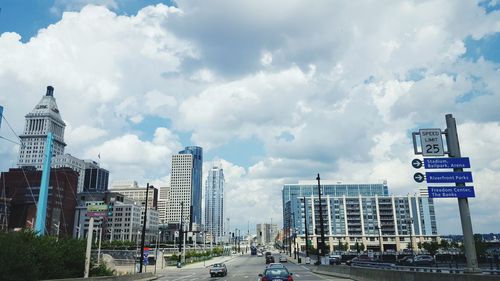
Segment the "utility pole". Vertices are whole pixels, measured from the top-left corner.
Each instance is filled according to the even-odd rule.
[[[183,206],[184,202],[181,202],[181,214],[180,219],[179,236],[179,250],[178,263],[182,262],[181,261],[182,247],[183,240],[184,238],[183,229]]]
[[[292,213],[293,228],[294,232],[293,237],[294,255],[294,259],[297,259],[297,254],[296,239],[295,218],[294,213]]]
[[[148,199],[149,183],[147,183],[146,190],[146,196],[144,213],[143,224],[141,238],[141,249],[140,262],[139,273],[140,273],[144,272],[142,271],[144,260],[143,262],[144,256],[145,237],[146,231],[147,212],[148,206]]]
[[[409,232],[410,242],[411,255],[413,259],[414,254],[413,239],[412,234],[413,222],[413,218],[408,218],[410,219],[406,219],[407,227]]]
[[[478,263],[476,252],[469,206],[468,202],[468,198],[458,198],[459,209],[464,241],[463,240],[467,264],[467,272],[475,273],[481,272]],[[461,157],[459,142],[455,119],[452,114],[445,115],[447,128],[446,129],[446,136],[449,158],[457,158]],[[466,183],[456,183],[456,187],[464,187]],[[462,172],[463,168],[454,168],[454,172]]]
[[[325,239],[324,228],[323,212],[322,207],[321,187],[320,182],[320,175],[319,172],[316,179],[318,182],[318,186],[319,206],[319,210],[320,226],[321,244],[318,243],[318,263],[320,263],[320,255],[323,256],[324,254]]]
[[[305,196],[303,197],[304,203],[304,215],[305,233],[305,247],[306,257],[309,257],[308,242],[308,232],[307,215],[307,209],[306,198]]]
[[[288,247],[289,257],[291,257],[291,229],[292,231],[291,226],[291,215],[289,215],[288,220]]]

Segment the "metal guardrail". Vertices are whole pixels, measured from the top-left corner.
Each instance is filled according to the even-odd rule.
[[[462,274],[466,273],[464,268],[440,267],[422,267],[406,266],[396,265],[393,263],[374,262],[358,261],[353,261],[352,266],[373,268],[380,269],[384,269],[400,271],[423,272],[437,273],[458,274]],[[491,269],[481,268],[482,274],[493,275],[500,275],[500,270],[496,269]]]

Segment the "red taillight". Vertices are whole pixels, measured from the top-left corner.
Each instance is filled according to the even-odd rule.
[[[261,279],[261,281],[270,281],[265,277],[267,276],[263,276]]]
[[[293,281],[293,278],[290,274],[287,279],[287,281]]]

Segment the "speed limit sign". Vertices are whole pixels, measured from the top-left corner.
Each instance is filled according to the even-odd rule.
[[[442,156],[445,154],[444,149],[442,137],[440,129],[420,129],[419,132],[421,144],[422,152],[422,156]]]

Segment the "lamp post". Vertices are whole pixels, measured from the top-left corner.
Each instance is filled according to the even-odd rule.
[[[320,175],[319,172],[316,179],[318,182],[318,193],[319,212],[320,226],[320,230],[321,244],[318,243],[318,263],[320,263],[320,255],[323,256],[324,254],[325,239],[324,228],[323,212],[322,207],[321,187],[320,182]]]
[[[409,218],[405,220],[405,221],[407,225],[407,231],[409,231],[410,243],[410,247],[411,253],[412,259],[414,255],[413,248],[413,241],[412,232],[413,218]]]
[[[156,271],[157,265],[156,267],[158,260],[157,262],[158,256],[158,250],[159,244],[159,240],[161,233],[161,231],[158,231],[158,233],[156,241],[156,245],[155,258],[155,262],[154,273],[156,276]]]
[[[306,257],[309,257],[308,242],[308,232],[307,215],[307,209],[306,198],[305,196],[303,197],[304,203],[304,216],[305,234],[305,247]]]

